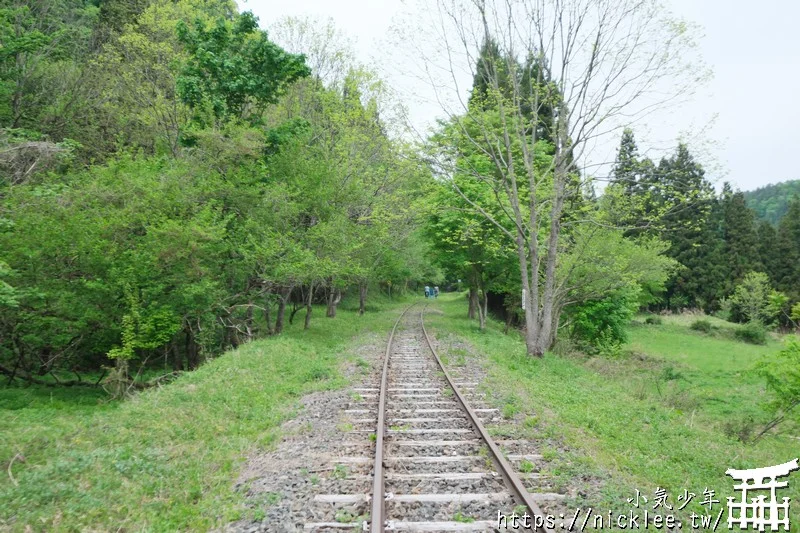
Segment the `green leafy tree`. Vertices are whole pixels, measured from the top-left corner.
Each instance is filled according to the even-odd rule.
[[[183,101],[193,109],[198,120],[205,122],[206,113],[210,112],[215,119],[238,118],[257,118],[267,104],[275,103],[289,83],[310,74],[302,55],[289,54],[268,39],[266,32],[258,29],[257,18],[248,11],[234,16],[232,20],[218,18],[213,28],[208,29],[202,20],[197,20],[191,27],[182,21],[178,24],[178,38],[188,51],[188,61],[177,81],[178,91]]]
[[[730,299],[733,316],[748,322],[757,322],[763,324],[769,324],[775,321],[779,316],[787,302],[785,296],[771,288],[768,276],[761,272],[750,272],[744,276],[742,281],[736,288]]]
[[[772,397],[766,406],[774,412],[775,416],[756,437],[757,440],[772,430],[796,412],[795,408],[800,404],[800,340],[796,337],[790,337],[786,339],[784,348],[779,352],[777,359],[764,360],[758,363],[757,370],[766,380],[767,389]]]
[[[48,108],[64,95],[53,91],[61,78],[69,75],[76,61],[87,54],[93,26],[98,10],[92,3],[79,0],[28,0],[6,2],[0,9],[0,94],[0,126],[16,128],[24,128],[41,131],[53,127],[46,122],[56,118],[48,113]]]

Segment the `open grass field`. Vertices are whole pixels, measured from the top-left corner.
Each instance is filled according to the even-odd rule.
[[[491,389],[499,393],[504,413],[518,413],[532,429],[525,437],[538,436],[545,448],[546,469],[551,474],[573,480],[583,475],[600,480],[598,494],[590,501],[575,501],[575,505],[590,503],[600,508],[624,511],[631,508],[627,501],[638,489],[651,500],[657,487],[666,488],[673,506],[686,490],[697,495],[681,514],[708,514],[700,504],[705,489],[713,489],[721,502],[733,494],[733,480],[724,474],[727,468],[755,468],[786,462],[798,456],[800,443],[791,432],[766,437],[755,444],[745,444],[737,437],[770,418],[761,407],[765,397],[763,380],[752,372],[752,365],[763,357],[773,357],[781,345],[773,339],[765,346],[752,346],[721,336],[713,337],[690,330],[685,318],[665,319],[662,325],[632,324],[627,354],[614,359],[573,355],[547,355],[541,359],[527,358],[522,338],[517,334],[503,335],[501,323],[491,322],[485,332],[479,332],[476,322],[466,320],[466,305],[461,296],[447,295],[434,304],[444,314],[431,314],[429,320],[439,338],[466,340],[474,352],[485,357],[492,382]],[[784,495],[796,500],[800,498],[800,481],[793,480]],[[794,522],[799,521],[797,505],[792,512]]]
[[[629,331],[630,339],[628,346],[634,353],[657,359],[664,372],[660,380],[654,380],[654,384],[669,382],[668,389],[674,400],[683,405],[683,410],[706,415],[710,421],[721,425],[729,430],[750,431],[760,430],[769,419],[769,413],[763,409],[763,404],[767,399],[764,379],[754,372],[753,366],[763,358],[773,357],[781,348],[782,342],[774,336],[769,336],[766,345],[754,345],[733,340],[725,330],[732,330],[734,325],[712,317],[703,318],[719,328],[710,334],[692,331],[689,327],[696,317],[686,316],[666,316],[661,325],[646,325],[639,321],[635,321]],[[655,387],[650,386],[649,392],[653,392]]]
[[[384,336],[396,316],[399,303],[384,302],[362,317],[345,305],[335,319],[324,318],[324,309],[315,309],[311,330],[302,331],[302,313],[281,337],[253,342],[208,363],[159,390],[150,390],[126,402],[107,402],[103,392],[92,389],[0,388],[0,531],[203,531],[241,517],[243,511],[232,488],[244,458],[257,447],[269,447],[278,436],[278,425],[296,409],[296,400],[304,393],[346,385],[339,371],[342,362],[355,358],[351,349],[372,335]]]

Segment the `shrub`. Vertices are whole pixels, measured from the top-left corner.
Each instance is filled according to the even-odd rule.
[[[691,323],[690,328],[695,331],[699,331],[705,333],[709,333],[715,328],[708,320],[704,319],[698,319]]]
[[[766,328],[761,324],[757,322],[750,322],[736,329],[734,334],[737,339],[743,342],[762,345],[766,343]]]
[[[656,325],[660,325],[664,322],[663,321],[661,317],[656,315],[652,315],[645,318],[645,324]]]
[[[585,302],[573,311],[572,338],[576,340],[580,347],[591,353],[597,353],[613,356],[619,354],[621,346],[627,339],[626,328],[638,308],[638,287],[620,291],[615,294],[600,300]]]
[[[771,398],[767,406],[776,416],[758,436],[759,437],[783,421],[788,420],[797,421],[796,414],[792,417],[787,416],[800,404],[800,358],[800,337],[787,337],[784,348],[778,354],[777,358],[765,358],[756,365],[757,373],[766,378],[767,388]]]
[[[752,416],[741,418],[726,421],[723,426],[723,433],[727,436],[738,440],[744,443],[750,442],[756,428],[756,424]]]

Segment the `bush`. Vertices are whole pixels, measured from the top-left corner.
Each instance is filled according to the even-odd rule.
[[[715,328],[708,320],[704,319],[698,319],[691,323],[690,328],[695,331],[699,331],[705,333],[710,333]]]
[[[764,430],[775,426],[782,421],[789,420],[797,422],[796,408],[800,403],[800,363],[800,337],[793,336],[786,339],[785,347],[778,354],[777,358],[771,357],[762,359],[756,366],[757,372],[766,379],[768,391],[771,397],[766,407],[776,416]],[[793,416],[787,416],[794,410]]]
[[[743,342],[762,345],[766,343],[766,329],[762,324],[755,322],[750,322],[738,328],[734,334],[737,339]]]
[[[660,325],[664,322],[663,321],[661,317],[656,315],[652,315],[645,318],[645,324],[654,325]]]
[[[756,428],[756,424],[752,416],[744,417],[744,418],[729,420],[724,423],[723,428],[723,433],[727,436],[738,440],[744,443],[749,443]]]
[[[572,337],[580,347],[590,353],[599,353],[604,355],[613,356],[619,355],[621,346],[627,339],[626,328],[638,308],[638,288],[628,288],[603,299],[584,303],[573,311]]]

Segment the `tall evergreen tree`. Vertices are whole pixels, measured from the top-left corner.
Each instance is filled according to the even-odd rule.
[[[794,303],[800,300],[800,198],[795,197],[790,203],[787,212],[780,221],[778,228],[773,254],[775,254],[774,281],[777,289],[787,294]]]
[[[701,165],[695,161],[687,146],[681,143],[673,157],[662,159],[653,178],[654,187],[650,191],[664,213],[661,217],[662,237],[671,243],[667,254],[685,267],[679,270],[667,284],[667,298],[670,307],[674,308],[699,306],[705,303],[700,295],[700,290],[704,283],[702,272],[705,267],[706,253],[698,244],[704,236],[704,232],[712,206],[713,188],[705,177],[705,172]]]
[[[638,150],[633,131],[627,127],[623,132],[612,173],[612,178],[613,182],[621,185],[627,194],[633,194],[638,190],[641,165]]]
[[[650,159],[639,155],[638,147],[632,129],[626,128],[623,132],[613,168],[611,174],[611,186],[608,191],[614,191],[618,205],[615,210],[617,214],[616,224],[627,227],[626,236],[632,237],[656,234],[654,220],[658,218],[659,205],[658,194],[659,187],[656,177],[656,168]]]
[[[726,295],[726,282],[729,272],[729,268],[725,258],[724,223],[724,209],[721,201],[716,198],[708,199],[709,207],[708,217],[702,228],[696,248],[697,258],[695,269],[692,274],[693,286],[689,292],[697,306],[703,308],[707,313],[718,309],[721,301]]]
[[[470,106],[477,105],[482,109],[486,109],[487,102],[493,101],[492,96],[494,89],[494,83],[496,82],[504,96],[509,94],[509,76],[506,58],[503,58],[498,45],[493,39],[487,37],[482,46],[476,63],[472,89],[470,96]]]
[[[776,271],[778,264],[778,258],[776,254],[776,244],[777,234],[776,229],[768,220],[760,220],[757,226],[758,255],[760,261],[774,286],[776,286]]]
[[[723,205],[724,223],[725,260],[729,270],[727,278],[726,292],[730,292],[744,277],[749,272],[763,270],[758,251],[758,238],[756,233],[755,216],[752,210],[747,207],[743,193],[739,191],[733,193],[729,184],[725,182],[721,200]]]

